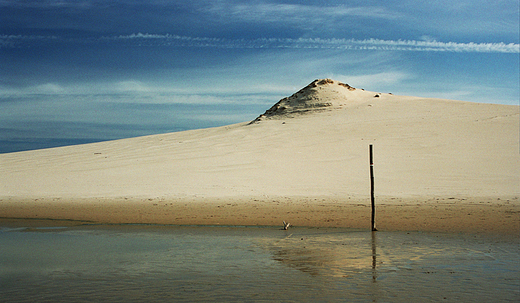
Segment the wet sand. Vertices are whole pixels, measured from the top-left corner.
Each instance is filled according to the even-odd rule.
[[[0,225],[43,226],[62,226],[79,225],[85,223],[108,224],[169,224],[176,225],[271,226],[282,226],[282,221],[290,222],[294,226],[319,227],[341,227],[361,229],[369,229],[371,213],[369,199],[341,199],[326,197],[314,198],[272,197],[270,198],[206,198],[176,199],[158,198],[140,199],[136,198],[102,199],[56,199],[49,198],[35,199],[5,198],[0,201]],[[518,197],[502,198],[459,198],[449,197],[428,199],[408,198],[376,198],[376,225],[379,230],[392,231],[426,231],[464,233],[495,234],[518,236],[520,229],[520,207]]]

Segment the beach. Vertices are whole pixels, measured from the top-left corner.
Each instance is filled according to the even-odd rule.
[[[337,227],[370,230],[370,201],[357,201],[325,198],[292,198],[281,197],[268,199],[204,199],[178,200],[156,199],[112,199],[108,200],[96,199],[88,199],[68,201],[59,199],[17,200],[2,200],[2,224],[9,226],[71,226],[85,224],[124,224],[128,223],[143,224],[189,225],[236,226],[282,226],[282,221],[290,222],[292,226],[309,227]],[[455,198],[426,200],[428,201],[393,199],[376,201],[376,225],[378,229],[388,231],[425,231],[482,234],[498,234],[518,237],[520,207],[518,199],[514,197],[510,199],[498,200],[489,198],[468,200]]]
[[[370,191],[368,145],[374,145],[375,188],[377,209],[376,222],[378,229],[395,230],[467,232],[517,234],[520,229],[520,201],[519,106],[514,106],[401,96],[357,89],[336,81],[326,79],[315,81],[293,95],[283,99],[253,121],[226,126],[50,149],[0,154],[0,218],[12,225],[14,219],[31,219],[38,223],[65,220],[72,222],[172,224],[187,225],[282,225],[283,220],[297,226],[370,228]]]

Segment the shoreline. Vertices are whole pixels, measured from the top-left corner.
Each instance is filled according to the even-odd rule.
[[[138,224],[244,226],[282,226],[282,221],[290,222],[292,226],[311,227],[337,227],[359,229],[369,229],[371,212],[369,200],[362,198],[302,197],[240,198],[236,197],[152,198],[32,198],[5,197],[0,199],[0,226],[72,226],[86,224]],[[520,201],[518,197],[442,198],[416,198],[376,197],[376,227],[382,231],[411,231],[492,234],[520,237]]]

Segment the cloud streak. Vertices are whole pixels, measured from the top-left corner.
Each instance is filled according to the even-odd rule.
[[[399,14],[384,7],[372,6],[357,6],[335,5],[331,6],[317,5],[289,4],[261,3],[236,3],[214,2],[206,8],[202,8],[201,11],[217,16],[224,22],[236,22],[259,23],[274,22],[278,23],[283,19],[285,24],[297,24],[302,27],[306,27],[310,24],[326,27],[332,17],[336,19],[354,17],[387,19],[395,19],[399,17]]]
[[[335,49],[358,50],[401,51],[470,52],[499,53],[520,53],[520,45],[513,43],[464,43],[432,41],[402,40],[362,39],[364,40],[349,39],[296,38],[298,39],[286,38],[233,39],[179,36],[167,34],[163,35],[138,33],[130,35],[113,37],[107,39],[118,40],[137,40],[149,45],[161,45],[201,47],[240,48],[278,48],[301,49]]]
[[[155,46],[217,48],[242,49],[328,49],[351,50],[398,51],[443,52],[488,53],[520,53],[520,44],[512,43],[478,43],[472,42],[468,43],[412,40],[386,40],[373,38],[367,39],[343,39],[303,38],[268,38],[246,39],[234,39],[203,37],[196,37],[167,34],[134,33],[129,35],[109,36],[94,38],[63,39],[56,36],[34,36],[12,35],[0,35],[0,48],[10,48],[23,47],[35,42],[56,43],[89,43],[122,44],[122,46],[144,46],[151,47]]]

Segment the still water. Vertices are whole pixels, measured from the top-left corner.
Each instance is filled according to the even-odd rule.
[[[518,239],[505,239],[468,235],[410,232],[376,232],[331,228],[292,228],[286,231],[273,227],[260,227],[126,226],[85,226],[61,228],[0,228],[0,302],[233,302],[279,301],[284,302],[406,302],[496,302],[520,302],[520,248]]]

